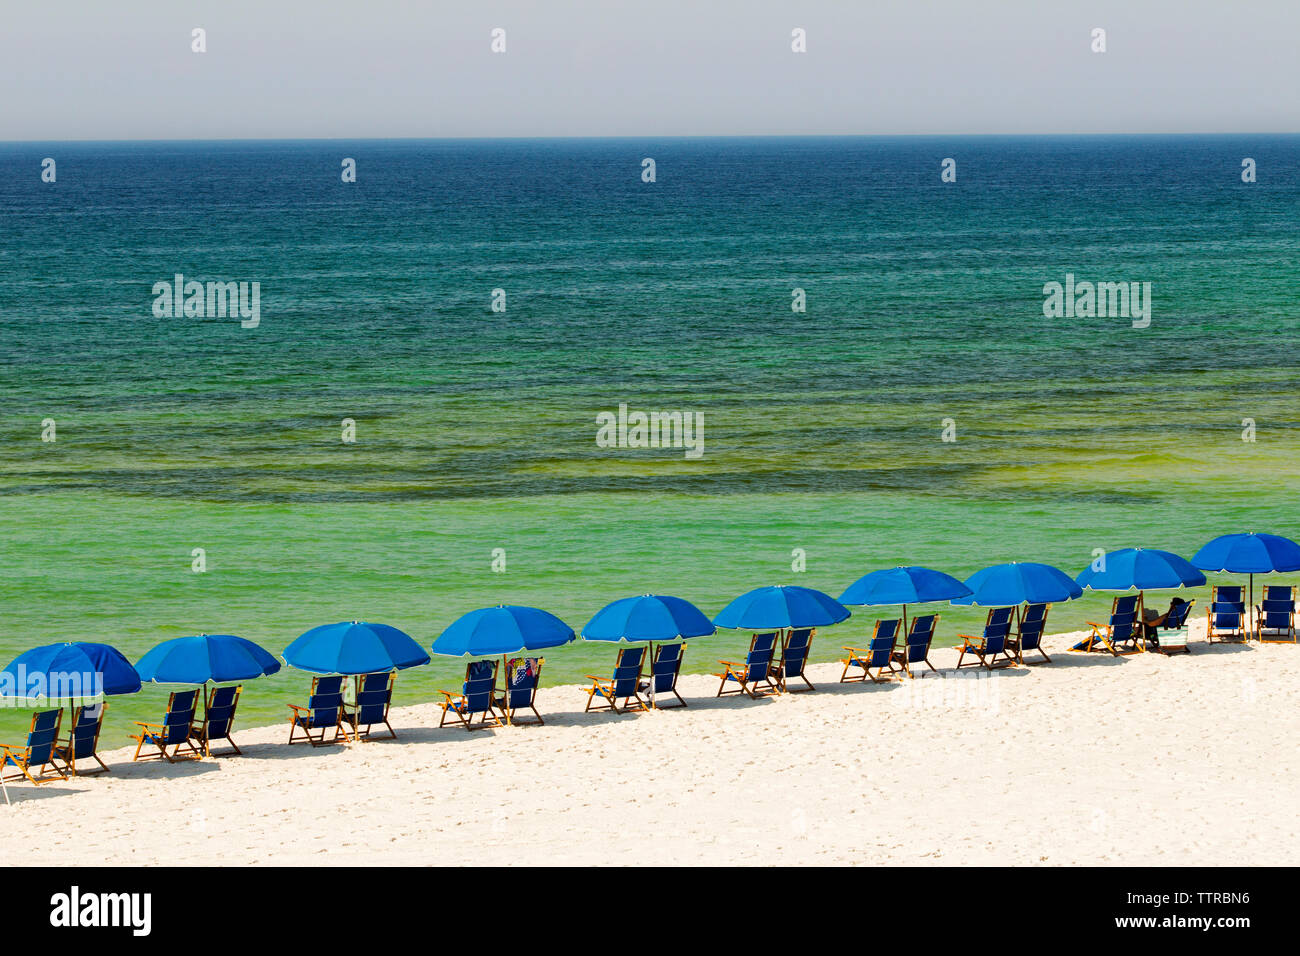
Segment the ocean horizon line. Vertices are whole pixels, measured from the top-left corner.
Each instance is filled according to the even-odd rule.
[[[647,140],[681,142],[720,142],[849,140],[904,141],[961,139],[969,140],[1025,141],[1078,140],[1128,140],[1229,139],[1239,137],[1300,137],[1300,131],[1245,130],[1241,131],[1118,132],[1046,132],[1042,133],[1004,132],[978,133],[774,133],[700,134],[658,133],[597,135],[403,136],[209,137],[169,138],[149,137],[51,139],[0,139],[0,146],[46,145],[177,144],[213,145],[258,143],[275,144],[302,143],[514,143],[541,142],[642,142]]]

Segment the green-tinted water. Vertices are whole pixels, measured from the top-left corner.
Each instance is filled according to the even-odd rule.
[[[608,600],[649,590],[679,594],[713,614],[735,595],[764,583],[804,583],[836,594],[863,572],[900,563],[926,564],[962,576],[999,560],[1043,560],[1077,573],[1099,549],[1145,544],[1189,554],[1219,532],[1254,529],[1294,535],[1300,417],[1295,364],[1300,151],[1295,138],[1170,140],[856,141],[16,146],[1,148],[0,456],[0,658],[52,640],[107,640],[135,659],[161,639],[204,631],[242,634],[277,652],[309,626],[357,617],[398,625],[426,643],[463,611],[498,602],[538,604],[579,627]],[[155,319],[151,285],[174,274],[262,282],[262,325],[249,331],[228,319]],[[594,416],[623,404],[703,413],[705,456],[598,447]],[[1154,284],[1152,327],[1139,331],[1123,319],[1045,319],[1041,286],[1065,275]],[[245,688],[243,724],[282,720],[310,679],[291,670]],[[579,645],[549,653],[543,683],[569,682],[611,665],[612,649]],[[399,704],[458,686],[463,664],[439,661],[399,677]],[[120,744],[131,719],[158,719],[165,696],[158,688],[114,702],[106,741]],[[826,661],[870,629],[871,611],[819,636],[813,657]],[[748,636],[722,635],[692,643],[688,671],[741,652]],[[1053,631],[1102,615],[1110,599],[1092,596],[1052,610]],[[984,612],[943,607],[939,640],[978,627]],[[27,168],[58,149],[58,187],[45,188]],[[1255,155],[1269,175],[1250,188],[1235,179],[1241,155]],[[359,156],[361,178],[351,192],[337,181],[337,154]],[[0,741],[19,742],[27,717],[0,713]],[[937,159],[958,154],[960,184],[941,187]],[[659,159],[660,183],[639,182],[640,156]],[[808,290],[808,313],[789,311],[794,286]],[[490,312],[490,291],[507,289],[508,312]],[[356,419],[357,443],[340,442],[340,422]],[[56,419],[58,441],[41,442],[42,419]],[[192,549],[206,550],[207,572],[190,571]],[[794,548],[807,551],[807,573],[790,570]],[[491,571],[494,548],[506,549],[506,573]],[[1243,418],[1257,422],[1257,442],[1242,441]],[[957,442],[939,440],[944,419],[956,422]]]

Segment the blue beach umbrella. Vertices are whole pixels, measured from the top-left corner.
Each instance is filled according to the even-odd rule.
[[[275,673],[280,669],[280,665],[270,653],[251,641],[237,636],[204,634],[167,640],[154,647],[141,658],[136,667],[143,682],[194,685],[248,680]]]
[[[1096,570],[1091,564],[1074,579],[1083,588],[1108,591],[1159,590],[1203,586],[1206,582],[1205,575],[1185,559],[1171,552],[1157,549],[1128,548],[1105,553],[1103,570]]]
[[[403,669],[429,663],[430,657],[411,636],[394,627],[377,623],[351,621],[318,626],[303,633],[285,649],[282,656],[293,667],[316,674],[357,676]]]
[[[951,600],[970,595],[972,590],[957,579],[940,571],[918,566],[901,566],[870,572],[851,584],[839,597],[840,603],[853,606],[886,606],[901,605],[903,609],[903,627],[906,634],[907,620],[907,605]]]
[[[817,627],[831,625],[844,621],[851,615],[850,611],[835,599],[820,591],[806,587],[781,585],[756,588],[736,598],[714,617],[713,623],[719,627],[762,631]]]
[[[446,628],[432,644],[433,653],[443,656],[473,658],[504,656],[525,651],[543,650],[568,644],[576,639],[574,630],[553,614],[534,607],[507,605],[500,605],[467,612]]]
[[[1277,535],[1251,532],[1224,535],[1217,537],[1202,547],[1193,557],[1191,563],[1200,570],[1233,573],[1248,573],[1250,596],[1249,606],[1253,606],[1253,578],[1256,573],[1265,574],[1300,570],[1300,545],[1288,538]]]
[[[698,608],[687,600],[672,596],[647,594],[613,601],[598,612],[583,629],[581,635],[584,640],[632,644],[644,642],[668,642],[712,635],[717,629]]]
[[[1031,562],[1012,562],[982,569],[969,577],[964,583],[972,591],[971,595],[951,600],[953,605],[975,605],[987,607],[1010,607],[1025,603],[1055,603],[1081,597],[1082,588],[1064,572],[1050,565]]]
[[[136,693],[141,689],[141,679],[136,670],[121,652],[109,645],[89,642],[68,642],[37,647],[18,655],[0,674],[0,696],[28,700],[80,699]]]

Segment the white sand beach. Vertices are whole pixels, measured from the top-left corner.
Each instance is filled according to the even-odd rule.
[[[245,756],[166,764],[129,762],[130,749],[104,753],[112,773],[41,785],[10,783],[13,806],[0,808],[0,843],[29,864],[670,864],[1022,864],[1293,865],[1300,860],[1300,761],[1293,735],[1300,688],[1300,648],[1292,645],[1206,645],[1203,619],[1193,626],[1191,654],[1168,658],[1155,652],[1122,658],[1064,652],[1073,634],[1048,638],[1053,663],[953,679],[954,649],[936,650],[931,657],[943,672],[911,683],[839,685],[834,664],[810,669],[817,691],[764,700],[714,699],[717,679],[687,675],[679,687],[690,708],[632,715],[582,714],[585,691],[575,686],[543,688],[538,699],[547,726],[488,730],[438,729],[434,704],[393,710],[399,740],[327,747],[286,746],[287,725],[235,730]],[[818,642],[841,644],[830,630]]]

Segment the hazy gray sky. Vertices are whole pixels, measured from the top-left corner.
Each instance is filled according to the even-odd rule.
[[[1300,0],[798,0],[514,0],[356,0],[79,0],[55,5],[6,0],[0,11],[0,140],[55,139],[484,136],[1300,131]],[[1090,33],[1095,26],[1107,30],[1107,53],[1092,53]],[[192,28],[207,29],[207,53],[190,52]],[[791,29],[806,29],[808,53],[791,53]],[[494,27],[506,29],[507,53],[490,52]]]

